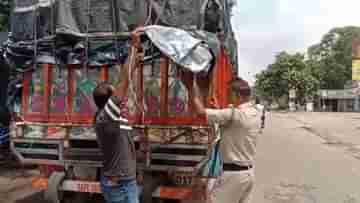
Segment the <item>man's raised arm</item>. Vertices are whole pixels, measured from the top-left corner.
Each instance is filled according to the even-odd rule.
[[[132,41],[130,51],[129,50],[129,55],[125,64],[121,69],[118,76],[120,82],[119,83],[116,87],[114,93],[114,95],[120,98],[123,98],[127,96],[127,92],[129,84],[129,79],[131,72],[131,70],[136,62],[137,58],[137,53],[140,46],[141,40],[140,38],[143,33],[143,28],[140,28],[135,30],[135,31],[131,33],[131,39]]]
[[[190,77],[189,73],[184,72],[183,78],[183,82],[189,90],[192,89],[193,91],[193,98],[192,103],[193,101],[195,113],[199,114],[206,115],[208,124],[209,123],[215,123],[224,124],[228,122],[232,119],[233,109],[233,108],[218,109],[214,109],[206,108],[202,101],[202,97],[203,97],[200,89],[196,81],[196,79],[191,85],[189,82],[191,77]]]

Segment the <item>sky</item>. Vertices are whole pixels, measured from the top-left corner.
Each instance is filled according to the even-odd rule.
[[[351,25],[360,26],[360,0],[236,0],[238,5],[234,8],[232,21],[239,47],[239,75],[253,84],[255,80],[254,76],[274,61],[274,56],[281,51],[287,51],[291,53],[300,52],[305,52],[308,47],[319,42],[323,35],[335,27],[346,26]]]

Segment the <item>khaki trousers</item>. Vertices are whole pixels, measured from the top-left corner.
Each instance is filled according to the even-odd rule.
[[[250,169],[243,171],[224,171],[224,172],[218,185],[214,189],[211,194],[211,203],[250,203],[251,201],[254,185],[255,178],[254,177],[254,169]]]

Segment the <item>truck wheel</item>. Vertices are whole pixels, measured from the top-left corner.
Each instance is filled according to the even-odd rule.
[[[63,192],[59,190],[61,188],[59,188],[62,182],[65,178],[65,173],[63,172],[53,172],[50,177],[48,181],[48,188],[45,190],[44,195],[44,199],[50,203],[61,203],[63,199]]]

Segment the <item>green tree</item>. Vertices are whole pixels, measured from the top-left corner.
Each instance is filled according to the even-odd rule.
[[[352,62],[352,43],[353,39],[360,36],[360,27],[349,26],[347,27],[341,27],[330,30],[330,32],[324,35],[320,43],[312,46],[308,50],[308,58],[307,65],[310,66],[312,74],[319,79],[321,88],[328,89],[343,89],[345,82],[351,79],[352,70],[351,72]]]
[[[10,0],[1,0],[0,3],[0,31],[7,31],[9,26],[10,12]]]
[[[279,98],[283,95],[285,94],[287,88],[285,82],[287,81],[282,80],[282,76],[281,72],[276,71],[272,70],[265,70],[260,73],[256,75],[255,90],[255,91],[259,97],[260,96],[268,100],[278,99]]]
[[[318,89],[319,83],[317,79],[312,73],[311,69],[305,62],[303,54],[297,53],[292,55],[285,52],[280,52],[276,57],[274,63],[269,65],[267,69],[256,75],[255,90],[259,96],[261,96],[267,99],[272,99],[277,100],[283,96],[288,95],[290,89],[295,89],[300,100],[303,100],[307,97],[312,97]]]

